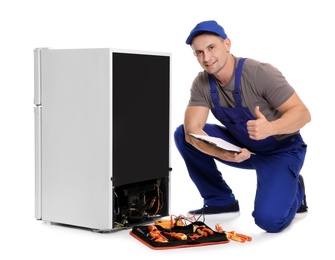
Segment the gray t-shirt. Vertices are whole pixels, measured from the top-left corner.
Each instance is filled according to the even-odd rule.
[[[266,117],[268,121],[273,121],[281,117],[281,114],[275,108],[280,106],[285,102],[293,95],[295,91],[278,69],[267,63],[263,63],[249,58],[244,63],[240,86],[240,92],[242,100],[242,105],[249,108],[250,112],[255,116],[254,108],[258,105],[262,114]],[[210,86],[207,72],[201,71],[194,80],[191,89],[191,94],[188,106],[205,106],[212,110],[213,106],[210,94]],[[220,103],[222,107],[235,107],[235,101],[233,95],[235,76],[235,69],[232,77],[228,83],[223,87],[217,84]],[[282,136],[277,136],[278,140],[290,135],[284,135]],[[236,66],[240,58],[234,57]]]

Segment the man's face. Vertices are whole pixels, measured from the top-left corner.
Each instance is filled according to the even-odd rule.
[[[216,35],[210,34],[202,34],[197,36],[193,39],[191,47],[201,67],[209,73],[212,74],[218,73],[225,65],[230,54],[230,43],[229,39],[224,39]]]

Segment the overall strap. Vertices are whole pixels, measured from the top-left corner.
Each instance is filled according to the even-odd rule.
[[[235,99],[236,105],[236,107],[240,107],[242,106],[242,102],[240,94],[240,84],[242,73],[243,65],[246,59],[247,58],[241,58],[238,62],[237,69],[236,67],[235,74],[235,87],[233,93]]]
[[[240,84],[243,66],[244,62],[245,62],[246,58],[241,58],[238,62],[237,69],[236,67],[235,74],[235,87],[233,93],[235,99],[236,105],[236,107],[241,106],[242,106],[242,104],[240,94]],[[213,75],[209,73],[210,88],[210,92],[213,104],[214,104],[214,110],[218,109],[220,107],[218,94],[217,89],[217,85]]]

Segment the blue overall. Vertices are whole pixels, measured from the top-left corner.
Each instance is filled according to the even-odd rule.
[[[240,59],[235,72],[235,87],[233,93],[236,105],[233,109],[220,107],[217,88],[213,75],[209,75],[211,96],[214,106],[211,113],[224,125],[206,124],[203,130],[209,135],[222,138],[238,146],[243,147],[256,154],[251,156],[248,160],[240,163],[228,162],[203,153],[185,141],[185,135],[183,125],[179,126],[174,133],[175,144],[184,160],[190,176],[204,200],[204,205],[215,206],[225,206],[235,201],[235,197],[231,189],[224,180],[221,173],[218,169],[215,160],[219,161],[227,165],[243,169],[252,169],[256,171],[257,179],[257,187],[254,204],[253,215],[256,225],[269,232],[279,232],[290,224],[300,206],[304,196],[304,192],[300,184],[298,176],[304,162],[307,147],[299,133],[280,141],[273,137],[269,137],[263,140],[253,140],[249,138],[246,125],[247,121],[256,119],[247,107],[243,107],[240,92],[240,80],[245,59]]]

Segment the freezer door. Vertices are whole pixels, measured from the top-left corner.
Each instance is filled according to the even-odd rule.
[[[110,49],[50,49],[40,51],[41,57],[41,102],[42,106],[41,121],[41,167],[42,175],[41,184],[42,204],[42,220],[96,229],[111,229],[112,225],[112,201],[110,165],[110,111],[110,60]]]

